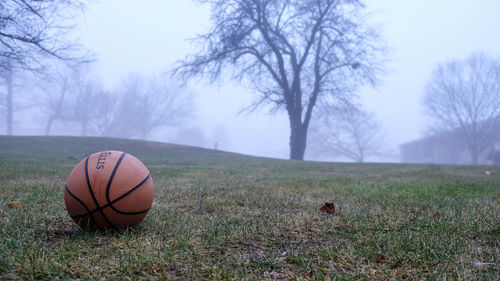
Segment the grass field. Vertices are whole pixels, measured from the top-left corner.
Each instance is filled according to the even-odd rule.
[[[274,160],[166,144],[126,140],[66,137],[0,137],[0,279],[48,279],[175,279],[314,280],[422,280],[500,280],[500,168],[480,167],[425,165],[317,163]],[[76,227],[66,212],[63,197],[64,182],[71,169],[88,154],[107,149],[127,151],[142,160],[148,167],[155,183],[155,198],[152,210],[137,228],[122,231],[96,232],[84,231]],[[333,199],[336,206],[335,215],[320,212],[321,205]],[[205,191],[202,212],[198,214],[200,199]],[[9,206],[11,201],[20,201],[19,207]]]

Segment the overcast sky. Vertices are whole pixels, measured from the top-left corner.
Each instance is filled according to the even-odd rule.
[[[423,88],[436,64],[455,58],[462,59],[474,52],[482,51],[491,56],[500,57],[500,0],[423,0],[415,1],[393,0],[366,1],[371,22],[381,26],[382,34],[390,49],[388,71],[377,88],[364,88],[360,92],[364,105],[378,117],[387,132],[390,145],[397,151],[397,145],[420,137],[424,130],[424,118],[420,105]],[[80,41],[98,57],[96,70],[101,77],[105,86],[111,88],[118,84],[123,77],[132,72],[148,74],[169,71],[175,62],[196,51],[196,47],[188,39],[208,30],[210,26],[210,8],[191,1],[131,0],[101,0],[89,4],[76,34]],[[231,81],[225,81],[217,86],[211,86],[198,81],[189,86],[197,93],[198,117],[190,126],[203,128],[210,143],[218,140],[221,149],[255,155],[288,158],[289,125],[285,113],[269,116],[265,110],[249,114],[237,114],[251,100],[252,92]],[[212,137],[214,131],[226,131],[224,139]],[[167,133],[162,133],[153,137],[163,139]]]

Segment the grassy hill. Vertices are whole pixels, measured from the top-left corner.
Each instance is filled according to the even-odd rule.
[[[276,160],[170,144],[116,139],[65,137],[14,137],[0,136],[0,279],[248,279],[252,280],[271,279],[335,279],[346,280],[421,279],[496,280],[500,274],[500,171],[498,167],[421,165],[321,163]],[[125,151],[141,159],[148,167],[155,183],[155,199],[152,210],[138,227],[124,231],[92,232],[80,230],[66,213],[62,190],[67,176],[76,163],[90,153],[109,149]],[[333,199],[337,210],[334,215],[319,212],[324,203]],[[19,201],[19,207],[9,206],[11,201]],[[198,212],[201,201],[202,211]]]
[[[228,163],[251,159],[250,157],[237,154],[187,146],[156,142],[148,142],[136,140],[108,138],[86,137],[63,137],[59,136],[51,137],[23,136],[0,136],[0,157],[5,158],[18,158],[47,161],[52,161],[81,160],[87,155],[95,152],[107,150],[114,150],[125,151],[141,159],[145,162],[153,164],[187,164],[214,163]]]

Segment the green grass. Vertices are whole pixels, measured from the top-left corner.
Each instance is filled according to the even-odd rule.
[[[0,137],[0,279],[64,279],[159,279],[260,280],[264,279],[341,280],[423,280],[498,280],[500,275],[500,168],[494,167],[419,165],[318,163],[275,160],[167,144],[113,139],[62,137]],[[75,226],[64,208],[63,187],[67,176],[76,163],[88,154],[107,149],[127,151],[142,160],[149,168],[155,183],[155,200],[151,212],[137,228],[122,231],[94,232],[84,231]],[[325,202],[334,199],[337,208],[334,216],[318,211]],[[204,191],[208,194],[203,202],[203,213],[197,214],[200,197]],[[22,204],[18,207],[9,207],[8,203],[17,200]],[[475,262],[488,262],[494,265],[474,266]]]

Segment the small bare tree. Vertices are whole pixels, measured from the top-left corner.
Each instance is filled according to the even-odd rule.
[[[0,98],[3,102],[0,106],[2,107],[1,110],[4,116],[3,117],[5,122],[7,135],[12,135],[14,127],[14,112],[34,106],[30,101],[30,97],[26,95],[27,91],[24,91],[28,88],[31,72],[12,66],[8,61],[4,66],[4,68],[0,67],[0,86],[4,86],[4,90],[0,92],[1,97]]]
[[[120,118],[126,123],[129,130],[142,139],[146,139],[151,133],[155,129],[161,126],[175,126],[180,124],[187,119],[193,116],[194,107],[192,100],[192,96],[189,92],[177,85],[171,80],[155,78],[146,78],[136,75],[132,75],[123,81],[120,91],[122,91],[122,113]]]
[[[228,69],[235,79],[246,80],[259,95],[250,109],[269,103],[273,110],[284,110],[288,113],[290,128],[290,159],[303,160],[306,144],[309,125],[315,106],[321,101],[330,97],[334,99],[359,86],[368,82],[373,83],[381,69],[380,57],[385,49],[376,31],[364,22],[364,18],[361,12],[363,5],[359,0],[300,0],[296,1],[280,0],[241,0],[237,1],[217,0],[200,0],[201,3],[210,3],[212,8],[213,29],[197,39],[205,46],[199,54],[186,58],[176,70],[184,77],[203,76],[216,80],[222,77]]]
[[[46,123],[45,131],[45,135],[49,135],[54,122],[58,120],[67,120],[70,115],[68,111],[68,94],[75,90],[73,78],[70,72],[71,70],[64,64],[58,64],[51,67],[50,71],[45,71],[44,75],[38,80],[38,87],[39,93],[34,97],[41,112],[41,117],[45,119]]]
[[[462,61],[454,60],[437,66],[430,81],[426,85],[423,102],[426,114],[431,118],[432,122],[429,126],[429,132],[445,132],[456,135],[456,139],[460,140],[467,148],[471,156],[471,163],[476,165],[480,154],[493,144],[494,139],[500,134],[500,61],[490,58],[483,54],[474,54]]]
[[[351,106],[350,108],[337,109],[330,109],[322,112],[315,123],[311,132],[312,144],[311,150],[317,153],[325,154],[333,156],[344,156],[356,162],[364,162],[368,157],[381,156],[383,147],[384,133],[381,126],[376,120],[374,115],[363,110]]]
[[[88,133],[95,135],[127,138],[136,137],[145,139],[157,128],[163,126],[177,126],[193,115],[192,95],[171,81],[157,78],[148,78],[138,75],[131,75],[122,81],[121,85],[112,91],[99,91],[87,94],[86,89],[82,89],[82,93],[91,107],[85,107],[80,103],[80,120],[87,120]],[[87,109],[92,112],[92,116],[86,116]]]
[[[74,84],[74,89],[72,96],[71,115],[68,116],[68,120],[74,121],[80,124],[80,135],[84,136],[93,135],[92,128],[94,119],[98,116],[100,108],[100,103],[104,94],[103,88],[99,80],[91,72],[92,65],[87,63],[79,63],[71,66],[72,79]]]
[[[99,100],[93,103],[96,105],[96,110],[92,124],[92,134],[105,137],[119,137],[126,138],[131,137],[135,134],[128,128],[128,121],[125,115],[127,111],[124,109],[128,107],[124,105],[123,97],[119,92],[113,91],[104,91],[101,95],[93,97]]]
[[[5,86],[5,111],[6,117],[5,119],[6,123],[7,135],[12,135],[13,131],[14,104],[14,91],[13,89],[14,71],[9,62],[3,64],[2,69],[0,69],[0,77],[3,81]]]

